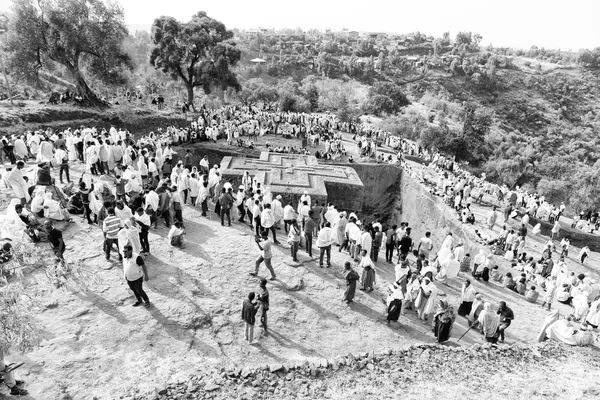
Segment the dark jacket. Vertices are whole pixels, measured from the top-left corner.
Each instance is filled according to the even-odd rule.
[[[219,202],[222,208],[226,210],[230,209],[232,207],[233,201],[232,195],[229,193],[222,193],[219,199]]]
[[[247,323],[250,325],[254,325],[255,323],[255,318],[257,311],[257,306],[250,301],[249,299],[245,299],[243,303],[242,312],[242,319]]]

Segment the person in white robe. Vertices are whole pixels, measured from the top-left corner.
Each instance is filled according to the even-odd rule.
[[[17,157],[23,159],[27,159],[29,155],[29,152],[25,143],[23,139],[19,138],[15,140],[14,145],[14,152]]]
[[[440,251],[445,248],[449,249],[451,252],[453,249],[454,239],[452,235],[452,233],[448,233],[442,244]]]
[[[37,158],[37,154],[39,150],[41,140],[36,131],[28,140],[28,144],[30,149],[30,153],[35,157]]]
[[[115,216],[119,218],[122,222],[129,220],[134,217],[132,211],[128,205],[124,203],[118,201],[117,205],[114,210],[115,210]]]
[[[67,210],[61,207],[58,201],[54,200],[51,192],[46,192],[44,195],[44,200],[43,204],[44,212],[44,217],[56,220],[60,220],[71,221],[71,217]]]
[[[24,170],[25,165],[23,161],[18,161],[15,168],[10,171],[6,178],[6,183],[8,183],[15,193],[18,198],[20,199],[23,205],[27,203],[31,199],[28,191],[29,187],[27,183],[24,178],[26,176],[23,170]]]
[[[572,299],[572,304],[574,308],[573,314],[576,320],[579,321],[583,319],[587,313],[589,309],[588,298],[588,292],[582,291],[574,295]]]
[[[270,187],[266,187],[263,194],[263,205],[267,204],[271,204],[273,200],[273,196],[271,192]]]
[[[279,228],[284,215],[283,210],[283,206],[281,202],[282,198],[281,194],[277,196],[272,202],[272,207],[275,220],[275,224],[276,228]],[[243,194],[242,196],[242,202],[243,200]]]
[[[130,220],[128,220],[123,223],[124,227],[118,232],[117,236],[119,251],[123,257],[124,256],[123,252],[126,244],[130,244],[134,253],[138,254],[142,251],[139,235],[140,230],[137,225]]]
[[[311,198],[307,191],[304,191],[303,195],[300,198],[297,209],[297,211],[299,214],[303,204],[305,200],[308,204],[309,209],[311,206]]]
[[[600,298],[599,298],[594,301],[592,301],[587,315],[585,319],[585,323],[592,326],[595,330],[600,328]]]
[[[74,137],[70,130],[66,131],[65,130],[66,136],[66,144],[68,155],[69,162],[70,161],[76,161],[77,159],[77,149],[76,149]]]
[[[370,257],[371,250],[372,246],[372,237],[370,233],[368,231],[364,230],[361,234],[360,239],[361,252],[363,250],[367,252],[366,257]]]
[[[424,322],[426,322],[428,317],[434,310],[436,304],[437,296],[438,291],[434,283],[427,278],[424,278],[421,284],[421,288],[418,296],[417,297],[416,304],[418,304],[418,317]]]
[[[36,161],[38,163],[48,162],[49,163],[53,160],[54,156],[53,152],[54,148],[52,143],[47,141],[42,141],[40,145],[40,147],[37,154]]]
[[[195,207],[195,203],[199,195],[200,186],[200,182],[197,178],[197,172],[193,172],[187,182],[189,188],[190,204]]]

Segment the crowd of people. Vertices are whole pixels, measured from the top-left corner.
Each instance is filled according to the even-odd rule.
[[[376,273],[381,251],[385,250],[385,262],[394,265],[394,281],[390,282],[384,302],[387,322],[396,321],[410,309],[423,323],[430,324],[437,340],[443,342],[450,338],[457,315],[462,316],[490,342],[504,341],[505,332],[516,316],[504,301],[495,309],[484,293],[477,293],[469,279],[464,281],[457,312],[439,285],[458,278],[459,270],[469,274],[473,280],[499,284],[524,296],[525,300],[536,303],[541,298],[541,307],[550,310],[555,300],[574,305],[572,320],[597,330],[600,311],[598,284],[581,273],[576,277],[565,261],[569,248],[569,241],[563,238],[559,245],[560,256],[556,264],[553,259],[556,248],[554,235],[547,243],[541,258],[535,259],[525,253],[529,215],[540,218],[546,215],[556,226],[564,207],[553,208],[539,195],[498,187],[461,169],[442,155],[429,153],[413,144],[359,124],[342,124],[333,116],[258,111],[248,107],[224,107],[218,110],[202,109],[197,120],[183,128],[173,126],[136,138],[124,129],[83,127],[57,132],[51,130],[30,132],[18,137],[2,139],[4,152],[14,166],[5,179],[18,199],[9,206],[9,213],[16,225],[33,241],[48,240],[58,260],[64,260],[65,242],[53,221],[72,221],[78,213],[88,224],[98,226],[104,237],[102,248],[109,269],[114,267],[111,259],[113,246],[123,267],[124,278],[135,297],[134,306],[152,307],[142,283],[149,279],[143,257],[151,252],[148,233],[162,221],[168,230],[167,244],[177,248],[185,248],[186,222],[183,217],[183,207],[199,208],[203,217],[215,212],[222,224],[245,223],[254,234],[259,255],[250,274],[258,277],[262,264],[268,271],[270,280],[278,279],[273,264],[273,247],[287,241],[292,261],[299,261],[300,248],[311,259],[316,248],[320,268],[332,268],[332,249],[347,253],[350,258],[343,266],[345,289],[341,299],[348,304],[354,303],[357,288],[371,293],[380,280]],[[503,226],[496,236],[499,214],[495,206],[484,224],[495,235],[488,237],[476,230],[482,249],[472,258],[463,244],[448,231],[440,248],[435,250],[430,231],[414,243],[408,223],[384,225],[383,220],[362,221],[356,213],[339,210],[336,205],[313,201],[306,191],[297,204],[283,203],[281,195],[276,195],[246,172],[237,188],[222,177],[218,164],[211,167],[206,156],[198,164],[190,150],[174,150],[176,145],[197,140],[225,140],[232,145],[242,138],[281,133],[304,140],[299,154],[305,154],[309,146],[324,141],[325,149],[318,156],[334,159],[346,154],[340,130],[353,133],[361,155],[382,161],[399,164],[456,210],[458,219],[467,224],[476,223],[470,205],[481,202],[486,194],[506,203]],[[242,318],[246,325],[245,338],[253,344],[255,317],[259,310],[261,326],[266,335],[269,298],[266,277],[260,276],[260,293],[250,292],[242,307]],[[425,167],[418,172],[403,160],[405,154],[428,159],[439,176],[438,182],[429,181],[424,175]],[[502,255],[511,266],[511,271],[501,275],[491,254]],[[520,230],[507,228],[506,223],[518,210],[523,210]],[[383,144],[398,150],[396,159],[384,157],[376,151]],[[83,175],[72,180],[69,166],[78,162],[86,167]],[[35,160],[33,176],[27,176],[23,170],[27,160]],[[268,151],[295,152],[294,146],[284,148],[268,145]],[[57,179],[65,185],[61,188],[55,185]],[[58,169],[52,178],[52,167]]]

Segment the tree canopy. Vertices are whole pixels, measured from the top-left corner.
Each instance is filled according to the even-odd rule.
[[[366,109],[376,115],[381,115],[382,113],[389,114],[393,114],[397,112],[402,108],[410,104],[410,102],[398,86],[393,83],[387,82],[377,82],[369,89]]]
[[[13,0],[13,18],[9,25],[8,49],[12,51],[19,60],[35,71],[42,67],[49,67],[52,62],[62,65],[69,72],[84,103],[98,105],[103,104],[88,85],[84,76],[84,70],[104,83],[123,84],[123,68],[130,68],[130,58],[121,50],[121,44],[128,33],[124,21],[123,9],[116,4],[99,0],[50,0],[34,2],[33,0]]]
[[[208,95],[214,87],[224,89],[231,87],[239,91],[240,85],[232,68],[240,60],[241,52],[231,40],[233,36],[233,32],[226,29],[224,24],[210,17],[204,12],[197,12],[188,23],[181,23],[172,17],[161,16],[153,22],[151,35],[153,46],[150,57],[150,64],[168,74],[174,79],[181,79],[187,88],[188,96],[188,102],[193,108],[194,88],[199,87]]]

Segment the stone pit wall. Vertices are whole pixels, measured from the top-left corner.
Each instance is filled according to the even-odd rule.
[[[402,169],[389,165],[374,164],[336,163],[336,165],[343,165],[353,168],[359,176],[364,186],[362,204],[362,212],[358,214],[360,219],[370,221],[377,219],[383,223],[387,222],[390,217],[399,213],[400,202],[402,195],[400,191],[402,176]],[[353,196],[350,192],[346,197]],[[344,210],[343,206],[337,209]]]
[[[398,225],[402,222],[408,222],[412,230],[411,236],[417,248],[419,239],[424,236],[427,231],[431,232],[434,245],[434,249],[439,249],[448,232],[452,232],[454,237],[464,243],[465,251],[473,256],[479,245],[473,239],[473,232],[467,230],[469,226],[459,221],[456,213],[444,205],[441,197],[432,195],[421,183],[404,174],[401,180],[401,194],[400,205],[395,208],[400,212],[394,212],[389,220]]]

